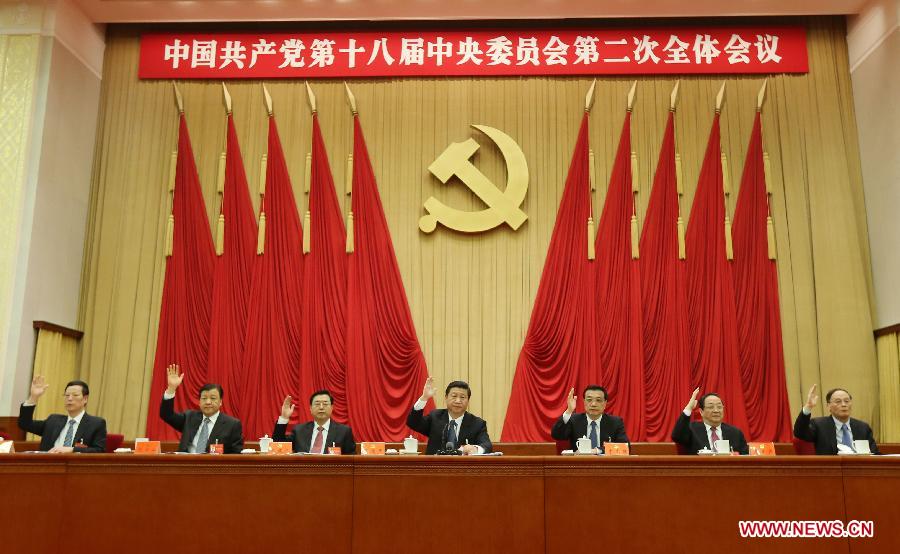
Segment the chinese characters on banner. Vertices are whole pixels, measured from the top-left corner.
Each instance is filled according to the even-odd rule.
[[[808,68],[805,30],[798,26],[752,27],[675,27],[667,29],[529,30],[421,32],[291,33],[144,34],[141,38],[139,77],[148,79],[339,78],[458,76],[647,74],[804,73]]]

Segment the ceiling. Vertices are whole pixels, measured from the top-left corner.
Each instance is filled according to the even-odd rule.
[[[744,0],[738,3],[719,0],[593,0],[177,0],[73,0],[92,21],[100,23],[162,22],[376,20],[446,20],[525,19],[617,18],[737,16],[857,14],[868,0]]]

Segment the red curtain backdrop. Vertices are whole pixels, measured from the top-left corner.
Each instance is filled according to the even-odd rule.
[[[147,436],[159,440],[175,440],[178,434],[159,418],[159,403],[166,388],[166,369],[169,364],[177,363],[186,375],[176,397],[176,409],[181,410],[196,407],[198,389],[206,380],[209,345],[210,319],[215,253],[185,118],[182,113],[179,120],[179,133],[173,204],[174,230],[172,237],[172,255],[167,259],[150,396],[148,404]]]
[[[224,218],[224,243],[221,256],[216,257],[212,305],[208,376],[210,382],[220,383],[226,392],[224,403],[225,409],[240,418],[243,412],[242,403],[244,398],[240,373],[247,327],[248,307],[257,235],[257,227],[249,192],[244,165],[232,115],[227,116],[226,157],[223,196],[220,213]]]
[[[693,385],[701,387],[701,393],[717,392],[725,404],[725,421],[747,431],[747,421],[737,348],[737,332],[731,262],[727,261],[724,229],[725,215],[720,140],[720,120],[718,112],[714,118],[694,198],[686,239],[688,290],[688,325],[691,342],[692,376]]]
[[[307,398],[315,390],[328,388],[334,397],[333,419],[346,423],[348,417],[345,379],[346,363],[345,335],[346,329],[347,259],[345,251],[346,238],[342,213],[337,199],[332,175],[320,127],[318,115],[312,115],[312,153],[309,200],[310,219],[307,231],[310,236],[310,251],[304,258],[303,306],[304,318],[301,345],[301,374],[302,378],[300,420],[309,419]]]
[[[741,373],[749,422],[748,434],[756,440],[787,442],[792,437],[792,424],[785,380],[785,370],[779,306],[776,262],[768,258],[767,221],[769,213],[765,179],[760,115],[757,111],[748,148],[734,220],[734,256],[736,305]]]
[[[669,441],[673,423],[690,396],[690,363],[686,320],[687,312],[685,301],[685,262],[678,259],[678,238],[677,221],[679,214],[675,157],[674,112],[670,112],[666,126],[646,215],[640,244],[641,284],[643,315],[643,342],[645,362],[645,439],[654,442]]]
[[[580,127],[555,225],[525,340],[517,365],[501,440],[509,442],[549,441],[552,424],[566,408],[566,396],[571,387],[579,388],[587,383],[578,383],[578,375],[596,375],[595,320],[594,268],[596,262],[587,259],[587,221],[591,211],[589,172],[588,113],[584,114]]]
[[[260,209],[266,216],[264,252],[255,259],[253,271],[245,348],[242,364],[242,420],[245,438],[250,441],[272,431],[284,397],[289,394],[293,396],[298,406],[294,416],[308,417],[307,399],[300,398],[299,391],[303,389],[300,382],[301,304],[303,276],[302,229],[274,117],[270,115],[265,193]]]
[[[631,217],[634,212],[634,196],[632,190],[630,125],[632,112],[626,112],[595,243],[596,265],[597,309],[593,311],[597,320],[598,355],[602,372],[600,376],[582,374],[581,383],[593,382],[606,386],[610,396],[607,411],[623,418],[629,438],[633,441],[644,441],[644,409],[646,402],[644,387],[640,268],[639,261],[632,258],[631,238]]]
[[[428,373],[425,359],[416,334],[372,167],[358,116],[354,116],[352,207],[354,219],[354,251],[349,254],[348,270],[347,325],[347,388],[350,418],[356,440],[397,441],[410,434],[405,422],[407,414],[420,394]],[[434,407],[430,400],[426,410]]]

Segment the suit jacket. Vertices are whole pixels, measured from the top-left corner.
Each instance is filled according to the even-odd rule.
[[[163,399],[160,406],[160,417],[168,424],[176,430],[182,433],[179,445],[178,451],[187,453],[195,436],[199,430],[204,417],[201,411],[195,410],[190,410],[180,413],[174,413],[174,397],[170,399]],[[228,454],[239,454],[243,448],[242,426],[239,420],[220,412],[209,434],[208,444],[213,444],[217,441],[223,445],[223,453]]]
[[[576,440],[588,435],[588,418],[586,413],[573,413],[566,423],[561,415],[551,429],[551,435],[554,440],[569,440],[573,451],[577,449]],[[610,414],[603,414],[597,433],[601,452],[603,451],[603,442],[630,443],[626,433],[623,419]]]
[[[794,430],[794,435],[803,440],[814,443],[817,455],[834,455],[838,454],[837,428],[831,416],[813,418],[809,415],[804,414],[802,410],[795,421]],[[880,454],[871,427],[865,422],[850,417],[849,426],[854,440],[868,440],[870,449],[873,454]]]
[[[68,420],[68,415],[52,414],[48,416],[46,420],[34,420],[33,416],[36,406],[29,406],[21,405],[18,421],[18,426],[25,431],[41,436],[40,451],[50,451],[59,436],[63,432]],[[75,452],[88,453],[104,453],[106,444],[107,432],[105,419],[85,413],[73,436],[73,447]],[[82,442],[85,446],[74,446]]]
[[[287,424],[276,424],[272,436],[274,441],[282,442],[287,441],[292,442],[292,452],[309,452],[313,440],[315,423],[314,421],[304,423],[295,425],[291,433],[285,433]],[[340,447],[342,455],[355,455],[356,444],[350,427],[336,422],[332,418],[325,440],[326,449],[333,444]]]
[[[691,454],[696,454],[700,450],[705,448],[712,449],[707,436],[705,424],[701,422],[691,422],[689,417],[682,412],[675,424],[671,436],[673,440],[689,449]],[[731,449],[743,455],[749,455],[749,448],[741,429],[722,423],[720,427],[721,440],[729,440]]]
[[[407,424],[413,430],[427,436],[428,440],[425,453],[432,454],[445,447],[447,428],[450,420],[447,409],[434,409],[427,416],[423,415],[424,410],[418,410],[412,409],[408,415]],[[469,444],[481,446],[486,454],[492,452],[492,444],[488,435],[486,423],[483,419],[467,412],[463,416],[461,425],[457,432],[459,446],[465,445],[467,439]]]

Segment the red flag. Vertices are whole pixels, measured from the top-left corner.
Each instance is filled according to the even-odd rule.
[[[502,442],[550,441],[550,428],[566,408],[566,398],[570,388],[588,384],[575,382],[579,375],[589,374],[596,364],[596,354],[593,349],[595,312],[593,279],[594,263],[587,258],[587,221],[591,213],[590,183],[589,178],[588,113],[584,114],[575,147],[524,345],[519,357],[502,435]]]
[[[248,306],[257,234],[257,229],[241,152],[232,116],[229,112],[227,119],[226,154],[223,195],[218,227],[222,227],[222,254],[216,258],[212,306],[208,376],[208,380],[222,385],[227,394],[223,402],[236,417],[241,417],[243,392],[241,386],[240,370],[247,328]]]
[[[300,378],[301,306],[303,274],[301,243],[302,229],[274,117],[269,116],[268,153],[265,192],[260,209],[261,235],[264,231],[264,249],[254,263],[245,347],[242,365],[242,415],[245,437],[252,439],[272,431],[285,395],[292,395],[298,408],[294,413],[295,418],[307,411],[307,399],[300,398],[301,382]]]
[[[776,262],[768,256],[767,223],[769,215],[762,144],[760,115],[757,111],[748,148],[734,221],[735,271],[735,286],[741,374],[746,400],[750,436],[753,440],[786,442],[792,438],[792,425],[789,402],[786,389],[784,359],[779,306]]]
[[[582,383],[594,382],[605,386],[609,394],[608,411],[623,418],[631,441],[644,441],[644,410],[645,406],[641,306],[640,269],[639,260],[632,257],[632,217],[635,213],[632,186],[630,125],[631,115],[630,110],[625,117],[603,211],[599,223],[595,249],[597,253],[596,283],[598,298],[596,311],[599,365],[604,369],[600,378],[583,373]]]
[[[420,394],[428,374],[425,359],[418,341],[388,227],[358,116],[354,115],[354,130],[352,206],[354,226],[347,232],[352,235],[355,250],[349,255],[348,268],[347,330],[347,368],[346,377],[350,419],[353,424],[354,436],[359,440],[400,440],[409,433],[406,423],[407,414]],[[434,406],[430,400],[427,409]]]
[[[699,386],[702,394],[713,392],[719,394],[725,406],[725,420],[747,433],[747,422],[737,349],[737,333],[731,263],[726,259],[725,212],[720,144],[720,124],[718,112],[714,118],[694,199],[686,237],[687,257],[689,334],[691,341],[692,377],[695,386]]]
[[[666,126],[646,215],[640,244],[645,368],[645,428],[646,440],[657,442],[670,440],[672,423],[682,409],[690,393],[690,363],[686,320],[687,312],[685,301],[685,263],[679,259],[677,222],[679,214],[675,157],[674,124],[674,113],[670,111]]]
[[[171,240],[171,256],[167,259],[162,297],[156,353],[153,370],[147,422],[147,436],[159,440],[175,440],[178,434],[158,417],[159,403],[167,386],[166,369],[169,364],[178,364],[185,375],[175,402],[178,411],[196,407],[198,390],[206,380],[209,343],[210,319],[215,254],[209,225],[184,114],[180,114],[179,138],[172,214],[174,218]]]
[[[314,113],[312,119],[312,154],[309,199],[310,220],[307,224],[310,241],[310,252],[305,256],[303,292],[304,322],[301,345],[301,373],[303,381],[301,396],[304,401],[300,421],[308,418],[305,400],[315,390],[328,388],[334,397],[333,418],[339,421],[347,422],[347,405],[345,375],[346,364],[345,333],[346,319],[347,267],[344,224],[320,128],[318,116]]]

